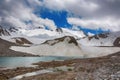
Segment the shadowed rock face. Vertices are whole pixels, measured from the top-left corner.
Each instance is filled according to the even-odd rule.
[[[52,46],[53,45],[57,44],[57,43],[66,41],[71,44],[72,43],[76,45],[77,47],[78,45],[78,44],[75,38],[71,36],[63,36],[65,37],[55,39],[53,40],[48,40],[43,43],[44,44],[48,44]]]
[[[5,35],[5,36],[9,36],[11,34],[5,29],[3,29],[0,25],[0,36]]]
[[[99,34],[88,38],[90,40],[94,38],[99,40],[99,38],[107,38],[109,34],[110,33],[101,33],[103,34]]]
[[[120,37],[116,38],[116,39],[113,44],[115,47],[120,47]]]
[[[0,25],[0,36],[10,36],[11,31],[12,32],[15,32],[19,30],[13,27],[8,28],[4,28],[4,27]]]
[[[28,40],[24,38],[20,37],[14,37],[16,38],[11,38],[14,39],[16,43],[21,45],[26,44],[31,44],[33,43]]]

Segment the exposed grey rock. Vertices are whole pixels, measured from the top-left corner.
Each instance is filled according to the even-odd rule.
[[[77,47],[78,45],[78,44],[75,38],[71,36],[66,36],[52,40],[48,40],[43,43],[43,44],[47,44],[51,45],[51,46],[56,44],[60,42],[62,42],[66,40],[67,40],[67,41],[70,45],[72,43],[76,45]]]
[[[119,47],[120,47],[120,37],[116,38],[116,39],[113,44],[114,46]]]
[[[120,52],[118,52],[118,53],[110,55],[105,57],[97,58],[86,59],[82,61],[77,64],[76,65],[75,70],[77,73],[76,80],[120,80]]]
[[[57,28],[56,31],[60,33],[63,33],[63,30],[61,28]]]

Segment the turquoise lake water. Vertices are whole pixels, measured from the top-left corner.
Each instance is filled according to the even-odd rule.
[[[48,56],[50,57],[0,57],[0,67],[10,68],[21,67],[28,67],[33,66],[30,64],[42,61],[46,61],[59,60],[63,60],[72,59],[74,58],[60,57],[52,57]]]

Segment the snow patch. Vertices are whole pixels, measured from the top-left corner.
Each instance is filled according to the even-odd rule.
[[[38,75],[46,73],[50,73],[54,71],[46,70],[39,70],[39,71],[28,73],[20,75],[10,79],[8,80],[18,80],[24,77],[28,77]]]

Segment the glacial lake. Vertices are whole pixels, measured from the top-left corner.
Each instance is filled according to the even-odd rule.
[[[42,57],[0,57],[0,67],[10,68],[23,67],[30,67],[34,66],[30,64],[42,61],[47,61],[58,60],[62,60],[73,59],[75,58],[62,57],[58,57],[46,56],[48,57],[44,56]]]

